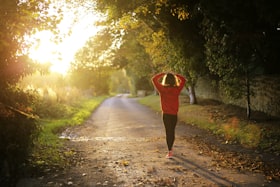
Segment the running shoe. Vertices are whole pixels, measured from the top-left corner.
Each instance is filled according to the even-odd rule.
[[[172,150],[171,152],[170,150],[166,156],[166,158],[171,159],[173,156]]]

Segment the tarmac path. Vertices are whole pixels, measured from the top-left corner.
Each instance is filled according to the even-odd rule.
[[[276,184],[267,182],[263,174],[237,170],[232,168],[228,168],[218,167],[215,160],[210,156],[206,154],[195,144],[190,141],[193,137],[201,135],[200,130],[185,124],[178,122],[176,129],[176,138],[174,146],[174,158],[170,159],[165,158],[167,151],[164,128],[161,118],[161,114],[155,112],[145,106],[139,105],[135,98],[129,98],[125,95],[121,95],[105,100],[95,111],[90,118],[85,124],[69,129],[62,134],[70,139],[68,146],[74,148],[83,156],[78,164],[74,167],[60,173],[55,173],[51,176],[43,178],[40,182],[41,186],[79,186],[83,187],[104,186],[188,186],[206,187],[227,186],[257,187],[258,186],[279,186]]]

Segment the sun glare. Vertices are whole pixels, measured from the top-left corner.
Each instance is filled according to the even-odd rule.
[[[94,23],[100,19],[97,15],[92,12],[88,13],[84,12],[78,15],[73,13],[73,11],[65,9],[64,16],[62,22],[58,26],[59,31],[65,36],[59,44],[54,41],[55,36],[52,32],[47,30],[38,32],[29,38],[33,44],[28,53],[30,58],[34,60],[39,63],[51,63],[51,68],[49,69],[53,72],[57,72],[62,74],[66,74],[70,67],[70,63],[74,60],[75,53],[81,48],[90,37],[95,35],[101,28],[94,26]],[[77,16],[78,22],[73,23],[73,16]],[[70,32],[68,31],[72,31],[70,35],[64,34]]]
[[[32,36],[32,40],[34,41],[34,45],[29,49],[29,57],[39,62],[40,63],[44,63],[51,62],[56,58],[55,55],[57,46],[52,40],[53,35],[51,31],[48,31],[47,30],[39,32]]]

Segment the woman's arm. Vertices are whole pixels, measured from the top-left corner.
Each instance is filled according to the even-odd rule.
[[[161,72],[163,73],[159,73],[153,76],[152,79],[153,85],[158,89],[163,86],[159,83],[159,79],[163,77],[165,74],[166,73]]]
[[[182,89],[184,86],[186,82],[187,81],[185,77],[179,74],[175,74],[176,76],[180,81],[179,85],[179,89]]]

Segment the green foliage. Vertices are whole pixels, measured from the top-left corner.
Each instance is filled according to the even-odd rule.
[[[65,116],[74,112],[68,107],[67,108],[67,104],[75,102],[76,98],[82,95],[76,88],[71,88],[67,85],[69,84],[67,78],[61,75],[57,74],[47,74],[41,75],[38,71],[37,73],[24,77],[17,85],[20,90],[25,94],[31,93],[32,97],[30,108],[32,108],[33,112],[37,114],[41,118],[57,118]]]
[[[37,1],[29,1],[7,0],[1,0],[0,23],[0,70],[1,68],[0,77],[0,87],[3,88],[8,86],[8,84],[17,82],[19,78],[29,73],[32,69],[29,61],[26,55],[25,56],[25,51],[28,46],[24,39],[25,36],[33,33],[36,29],[54,29],[56,24],[56,18],[54,15],[53,17],[47,16],[48,12],[45,10],[49,7],[49,2],[41,0]]]
[[[1,168],[5,168],[0,172],[4,172],[8,173],[8,178],[1,178],[0,181],[2,184],[3,180],[7,180],[8,183],[12,183],[16,182],[20,173],[20,169],[23,165],[28,157],[31,150],[34,142],[37,137],[40,128],[38,124],[35,116],[31,107],[34,100],[36,100],[36,97],[33,92],[24,92],[17,87],[10,87],[5,89],[1,91],[0,98],[0,142],[1,160],[0,164]],[[1,176],[7,176],[2,173],[1,173]]]
[[[240,138],[239,142],[243,145],[252,147],[256,147],[260,145],[261,139],[261,130],[257,125],[251,124],[247,124],[242,131],[245,134],[242,136],[240,136]]]
[[[70,110],[72,109],[68,107],[67,106],[66,104],[58,103],[50,103],[42,101],[40,101],[35,104],[35,106],[37,115],[39,115],[41,119],[42,118],[53,118],[55,119],[67,116],[68,115],[73,113],[74,111]]]
[[[64,107],[73,112],[68,112],[66,111],[58,117],[56,118],[49,118],[51,117],[41,119],[40,122],[42,125],[43,129],[42,136],[46,136],[45,135],[49,136],[50,134],[50,137],[57,132],[59,132],[63,129],[69,126],[79,125],[89,117],[94,109],[105,99],[106,99],[106,96],[100,96],[98,97],[94,97],[89,99],[83,98],[85,99],[81,99],[81,98],[74,103],[69,105],[64,105],[66,106]],[[47,141],[41,141],[44,142],[49,142]]]
[[[95,36],[89,39],[83,48],[78,51],[75,55],[75,60],[71,65],[71,69],[74,71],[78,69],[85,69],[94,70],[101,68],[110,67],[111,65],[111,61],[110,61],[112,54],[113,49],[114,51],[114,36],[110,31],[109,29],[104,29]]]
[[[73,70],[71,73],[70,77],[71,85],[83,90],[88,90],[90,91],[92,95],[101,95],[108,94],[109,92],[109,84],[111,72],[111,69],[106,67],[99,67],[95,69],[93,69],[81,68]]]
[[[119,70],[113,73],[112,72],[110,83],[110,93],[124,93],[130,91],[130,86],[128,76],[127,78],[125,70]]]
[[[138,100],[138,102],[151,108],[156,111],[160,112],[161,110],[160,105],[160,101],[159,97],[154,95],[149,95],[151,96],[147,96],[142,98]]]
[[[251,79],[255,76],[265,73],[279,73],[279,53],[275,51],[279,45],[279,12],[275,7],[279,6],[279,2],[251,1],[244,2],[240,0],[229,2],[218,0],[212,2],[203,0],[197,1],[177,1],[173,0],[167,1],[114,1],[108,0],[106,1],[97,1],[97,9],[106,9],[109,13],[108,20],[111,24],[113,30],[117,30],[121,41],[124,41],[119,49],[115,51],[116,61],[128,70],[132,65],[139,73],[144,66],[150,69],[144,76],[151,76],[151,72],[166,71],[175,71],[185,75],[188,80],[188,86],[190,93],[195,99],[195,85],[198,77],[207,74],[214,79],[219,82],[223,94],[229,97],[236,98],[244,97],[247,101],[247,115],[250,116],[250,98],[253,94]],[[126,57],[131,55],[132,49],[139,44],[145,49],[133,54],[144,54],[148,56],[148,66],[137,59],[133,61]],[[142,76],[137,77],[133,77],[135,84]],[[128,42],[124,39],[127,39],[135,42]],[[143,67],[136,66],[139,64]]]
[[[128,76],[134,75],[137,78],[145,76],[151,72],[152,67],[151,60],[147,53],[145,52],[145,48],[141,45],[137,39],[137,34],[134,32],[129,32],[129,33],[125,35],[122,39],[123,40],[122,44],[119,49],[115,54],[114,64],[118,64],[116,63],[123,59],[126,63],[126,65],[119,68],[125,68],[127,72]]]
[[[266,51],[269,50],[274,53],[274,44],[279,45],[279,33],[276,34],[277,27],[279,20],[279,12],[273,7],[279,5],[279,3],[267,3],[263,1],[247,1],[245,2],[240,0],[232,2],[226,2],[217,0],[217,1],[210,3],[202,0],[201,9],[204,16],[201,26],[202,26],[202,32],[205,39],[206,53],[208,66],[211,72],[219,76],[225,84],[232,79],[236,77],[241,79],[236,79],[237,82],[248,74],[252,77],[257,74],[267,71],[269,66],[273,64],[276,65],[274,61],[275,59],[268,60],[270,55]],[[269,40],[274,37],[275,44]],[[270,13],[266,12],[269,10],[271,11]]]
[[[277,126],[269,125],[268,127],[264,128],[261,129],[261,139],[263,140],[265,140],[260,142],[260,147],[265,150],[268,151],[276,152],[279,156],[280,154],[280,131],[278,127]]]
[[[223,54],[227,56],[234,55],[233,60],[236,60],[243,65],[250,64],[257,66],[261,65],[264,71],[267,71],[271,65],[275,67],[275,59],[280,57],[277,54],[273,55],[274,51],[274,46],[279,45],[279,31],[277,34],[277,28],[279,24],[279,12],[274,8],[279,6],[279,2],[251,1],[247,1],[245,2],[240,0],[228,3],[218,0],[212,3],[204,1],[201,6],[206,11],[203,11],[205,23],[202,24],[204,28],[208,27],[207,32],[211,38],[217,39],[216,42],[224,52],[222,53],[213,53],[213,55],[218,54]],[[266,50],[268,50],[272,53],[269,56]],[[224,44],[223,46],[219,45],[219,42]],[[207,33],[203,34],[207,37]],[[208,36],[206,40],[210,40]],[[274,38],[273,42],[270,40]]]
[[[59,140],[59,135],[62,131],[71,126],[80,125],[89,118],[93,110],[98,107],[100,103],[108,97],[106,96],[98,96],[100,97],[86,98],[79,98],[75,103],[69,104],[65,106],[69,110],[73,112],[69,113],[65,113],[56,119],[52,118],[43,118],[39,120],[39,124],[42,126],[42,130],[39,135],[38,139],[35,143],[35,148],[32,152],[32,158],[31,162],[33,166],[39,168],[43,168],[47,166],[50,167],[63,167],[61,168],[67,167],[68,162],[67,158],[72,151],[67,151],[63,150],[63,141]]]
[[[30,118],[31,116],[20,111],[5,107],[2,105],[0,105],[0,147],[1,157],[0,155],[1,176],[0,181],[3,185],[5,180],[9,184],[13,184],[19,179],[21,168],[26,161],[33,147],[35,141],[38,135],[40,127],[37,122],[34,118]],[[9,177],[7,178],[2,178],[2,176]]]
[[[78,88],[86,90],[86,89],[91,90],[93,94],[98,95],[103,95],[109,93],[109,85],[110,75],[112,70],[111,65],[111,48],[113,36],[106,30],[100,34],[89,40],[85,46],[81,50],[76,53],[75,60],[71,65],[71,70],[70,79],[72,84]]]
[[[115,51],[115,57],[113,65],[120,64],[127,70],[128,74],[132,74],[131,78],[136,85],[136,89],[143,88],[142,84],[147,86],[147,80],[153,73],[161,71],[174,71],[183,74],[187,77],[189,85],[193,88],[199,75],[208,73],[204,61],[204,55],[203,38],[200,34],[198,24],[199,19],[190,17],[190,12],[194,5],[188,5],[189,2],[185,3],[174,1],[147,1],[127,2],[123,5],[118,1],[97,1],[97,8],[99,9],[104,6],[109,7],[109,20],[114,20],[112,25],[115,27],[111,30],[117,30],[121,33],[120,37],[122,42],[120,48]],[[146,88],[151,89],[148,85]]]
[[[127,77],[129,77],[130,83],[130,91],[135,94],[135,91],[141,89],[147,90],[151,89],[150,84],[150,76],[146,75],[151,75],[152,69],[151,59],[145,51],[145,48],[141,45],[137,39],[137,36],[135,32],[129,32],[129,33],[125,35],[122,39],[122,44],[118,50],[115,54],[113,62],[113,65],[118,68],[122,68],[125,69]]]
[[[268,61],[266,60],[270,58],[266,52],[268,50],[274,51],[274,44],[271,44],[270,37],[274,38],[276,43],[275,44],[279,46],[279,34],[275,33],[280,22],[274,19],[279,19],[279,13],[275,11],[272,4],[268,3],[252,1],[247,1],[245,2],[240,0],[224,3],[226,2],[218,0],[211,3],[204,1],[201,4],[203,19],[201,23],[201,32],[205,39],[205,50],[207,65],[212,74],[219,76],[221,90],[223,90],[225,95],[232,98],[245,98],[247,102],[247,115],[250,119],[250,104],[251,100],[250,98],[253,94],[253,90],[251,89],[252,79],[260,74],[267,72],[268,68],[272,63],[274,67],[278,66],[274,61],[275,59]],[[262,11],[268,9],[266,8],[273,10],[269,15],[271,20],[264,19]],[[277,58],[279,59],[279,54]]]
[[[39,127],[36,120],[32,118],[32,102],[37,98],[30,92],[24,92],[16,87],[15,85],[21,77],[31,73],[34,69],[33,64],[28,58],[26,54],[26,49],[29,44],[25,42],[25,37],[30,34],[31,34],[37,29],[52,29],[56,26],[55,17],[47,16],[48,12],[46,10],[49,5],[49,1],[40,0],[36,1],[1,0],[0,23],[0,106],[0,128],[1,134],[0,139],[1,159],[0,157],[1,176],[0,183],[6,185],[3,180],[2,176],[7,176],[7,172],[9,176],[7,187],[9,185],[14,186],[18,178],[21,166],[26,160],[34,141],[37,136]]]

